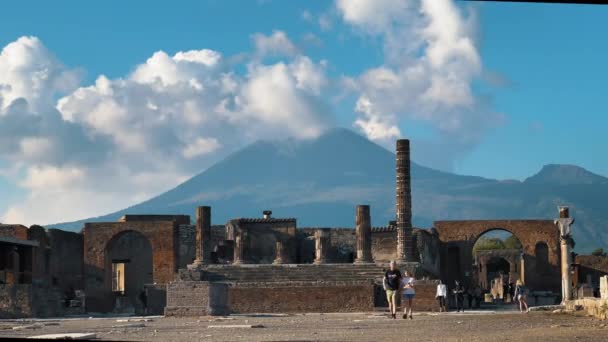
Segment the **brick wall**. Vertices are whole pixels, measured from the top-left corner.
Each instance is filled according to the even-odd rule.
[[[548,290],[559,293],[561,286],[561,280],[559,266],[560,259],[559,232],[552,220],[470,220],[468,221],[435,221],[434,225],[441,243],[441,260],[442,278],[446,284],[453,284],[455,280],[472,281],[472,267],[473,261],[472,248],[479,237],[488,231],[497,229],[509,231],[520,241],[523,247],[525,268],[525,282],[533,290]],[[536,249],[538,243],[545,243],[548,248],[548,259],[549,265],[542,272],[536,269]],[[454,253],[449,255],[450,250]]]
[[[196,225],[179,225],[178,229],[179,235],[178,246],[178,268],[185,268],[188,264],[192,263],[196,256]]]
[[[31,301],[32,297],[32,286],[28,284],[21,284],[17,285],[0,285],[0,304],[0,319],[26,317],[30,317],[32,314],[32,305]]]
[[[413,303],[413,311],[439,311],[439,307],[435,297],[436,293],[437,281],[431,280],[418,280],[415,285],[416,293]],[[375,293],[375,306],[380,307],[388,307],[388,304],[385,292],[381,286],[376,286]],[[401,310],[404,308],[401,304],[401,297],[398,297],[398,303],[399,309]]]
[[[67,293],[76,290],[84,288],[83,277],[83,238],[82,234],[55,229],[48,229],[47,233],[50,250],[49,261],[51,281],[52,285],[58,287],[62,293]]]
[[[373,285],[361,283],[357,284],[340,283],[324,284],[307,283],[283,285],[274,283],[260,284],[256,283],[244,284],[234,284],[229,289],[229,306],[232,313],[287,313],[320,312],[359,312],[372,311],[374,307]]]
[[[167,284],[167,304],[165,311],[165,316],[193,316],[216,315],[224,315],[229,313],[227,306],[228,296],[228,290],[227,285],[221,284],[197,281],[178,281]]]
[[[0,236],[9,237],[13,237],[17,239],[26,240],[28,239],[28,228],[22,225],[12,225],[0,224]]]
[[[178,268],[178,230],[176,222],[162,221],[157,222],[151,221],[143,221],[141,222],[119,222],[97,223],[86,223],[83,230],[84,242],[84,279],[87,296],[87,311],[99,311],[103,312],[112,310],[114,304],[109,271],[105,268],[110,266],[106,256],[106,248],[111,240],[117,238],[122,232],[134,231],[143,235],[151,243],[153,262],[152,268],[153,272],[153,281],[158,284],[165,284],[173,280]]]

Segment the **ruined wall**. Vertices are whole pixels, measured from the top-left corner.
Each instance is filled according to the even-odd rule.
[[[328,263],[352,263],[356,257],[356,232],[354,228],[331,228],[330,235],[330,246],[327,257]],[[321,227],[306,227],[298,230],[299,256],[300,263],[313,263],[315,256],[315,241],[314,232]]]
[[[397,233],[396,229],[388,227],[374,227],[372,230],[372,255],[375,262],[388,262],[396,259],[397,237]]]
[[[0,236],[7,237],[12,237],[17,239],[26,240],[28,239],[28,228],[22,225],[12,225],[0,224]]]
[[[85,288],[87,295],[87,311],[110,311],[113,307],[113,295],[111,291],[111,279],[107,279],[110,271],[105,268],[109,265],[106,254],[108,243],[124,232],[133,231],[140,233],[149,241],[152,251],[152,263],[153,281],[158,284],[164,284],[173,280],[178,267],[178,230],[176,222],[147,222],[120,222],[98,223],[86,223],[83,230],[84,240],[84,274]]]
[[[14,318],[31,317],[32,313],[32,286],[29,284],[17,284],[15,285],[0,285],[0,304],[0,319]]]
[[[49,259],[49,264],[51,280],[51,285],[56,287],[63,293],[69,297],[73,296],[73,291],[84,288],[83,277],[83,235],[78,233],[64,231],[57,229],[48,229],[47,233],[50,250]]]
[[[324,284],[305,282],[299,283],[293,282],[288,285],[277,283],[246,283],[236,284],[229,288],[229,306],[232,313],[294,313],[317,312],[360,312],[373,311],[374,306],[373,285],[369,283],[352,284],[336,282]]]
[[[560,292],[561,284],[559,266],[560,259],[559,240],[559,232],[552,220],[471,220],[467,221],[436,221],[434,225],[441,243],[441,258],[442,279],[448,284],[453,284],[454,280],[459,279],[466,282],[472,282],[472,269],[473,259],[472,248],[479,237],[490,230],[499,229],[507,231],[517,237],[523,246],[525,270],[524,279],[527,285],[533,290],[548,290],[556,292]],[[536,270],[536,245],[543,242],[548,248],[548,264],[545,270]]]
[[[185,268],[187,265],[192,263],[196,257],[196,226],[188,224],[189,225],[179,225],[178,229],[179,235],[178,246],[178,268]]]
[[[14,285],[0,285],[0,319],[35,317],[45,318],[59,316],[64,313],[64,307],[61,294],[55,289],[40,285],[30,284],[18,284]]]
[[[296,258],[296,219],[281,219],[277,218],[259,219],[231,219],[227,225],[227,229],[226,233],[227,237],[233,239],[242,232],[246,232],[243,244],[243,257],[246,263],[263,264],[268,264],[273,262],[276,257],[276,242],[279,240],[283,241],[284,257],[293,262]]]
[[[587,282],[588,278],[590,279],[594,288],[599,288],[600,277],[608,275],[608,257],[603,256],[583,255],[577,255],[575,259],[575,263],[579,264],[579,270],[578,279],[579,283],[583,283]]]

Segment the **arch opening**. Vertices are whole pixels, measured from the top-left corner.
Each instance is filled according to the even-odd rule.
[[[106,285],[112,292],[115,298],[114,311],[123,312],[129,312],[138,311],[145,305],[141,301],[142,293],[144,290],[144,285],[153,283],[153,253],[151,244],[146,236],[136,231],[128,230],[115,235],[107,244],[105,249],[106,279]]]
[[[486,231],[477,238],[473,246],[472,251],[473,259],[475,267],[474,282],[475,286],[479,286],[483,292],[491,293],[493,299],[508,302],[512,296],[512,289],[517,280],[522,278],[523,266],[522,256],[523,248],[521,241],[514,235],[510,232],[504,229],[497,228]]]

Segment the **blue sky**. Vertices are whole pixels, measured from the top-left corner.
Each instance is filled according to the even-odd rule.
[[[608,175],[608,159],[601,157],[608,146],[604,130],[608,123],[605,82],[608,78],[608,41],[604,38],[608,29],[608,7],[599,6],[492,3],[469,5],[458,2],[459,7],[472,6],[477,12],[476,47],[486,76],[476,78],[471,85],[475,95],[488,99],[492,111],[503,115],[504,120],[496,126],[482,126],[483,134],[452,159],[452,172],[503,179],[526,179],[547,163],[566,163],[579,165],[599,174]],[[344,76],[354,78],[387,62],[385,43],[382,34],[369,34],[368,27],[360,27],[341,19],[341,15],[331,1],[265,1],[208,0],[167,3],[136,1],[111,1],[97,2],[65,1],[58,3],[35,1],[21,1],[4,4],[0,16],[0,48],[24,36],[35,36],[65,67],[81,74],[78,86],[90,86],[102,73],[110,80],[127,77],[157,51],[164,50],[170,57],[180,51],[208,49],[217,51],[227,57],[253,51],[252,34],[270,35],[274,30],[281,30],[314,64],[326,60],[325,77],[337,81]],[[336,104],[328,95],[324,100],[330,104],[334,124],[353,128],[355,100],[361,95],[355,91]],[[29,191],[18,186],[18,179],[0,176],[0,216],[11,205],[27,196]],[[402,135],[433,140],[435,121],[414,120],[408,116],[395,122]],[[244,55],[246,60],[233,68],[240,76],[247,73],[247,62],[251,55]],[[184,177],[196,171],[196,166],[174,173]],[[328,19],[329,27],[319,25],[320,19]],[[273,59],[268,57],[265,64],[273,64]],[[8,164],[0,154],[0,163]],[[340,93],[333,86],[332,95]]]

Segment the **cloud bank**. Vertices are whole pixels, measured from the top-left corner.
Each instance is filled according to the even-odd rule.
[[[480,142],[486,132],[502,121],[502,116],[492,111],[490,100],[473,93],[472,82],[484,76],[483,65],[475,42],[476,16],[474,11],[465,12],[449,0],[337,0],[327,12],[316,15],[304,11],[302,17],[326,32],[337,30],[337,22],[345,24],[353,34],[377,39],[382,43],[384,63],[358,74],[332,80],[328,75],[328,61],[311,59],[284,31],[251,34],[251,50],[237,56],[224,56],[221,51],[205,49],[178,52],[172,55],[160,50],[138,65],[128,74],[112,79],[100,74],[92,84],[82,84],[81,70],[64,66],[37,37],[22,37],[4,47],[0,55],[0,165],[9,165],[8,169],[0,169],[0,174],[22,187],[27,198],[0,213],[0,222],[40,224],[68,221],[105,214],[147,199],[178,184],[239,148],[260,138],[314,138],[334,124],[332,94],[352,93],[356,99],[352,104],[352,126],[373,140],[392,148],[395,139],[407,135],[412,122],[428,124],[436,134],[432,139],[415,141],[415,159],[427,165],[445,169]],[[316,46],[323,45],[317,36],[310,34],[304,40]]]

